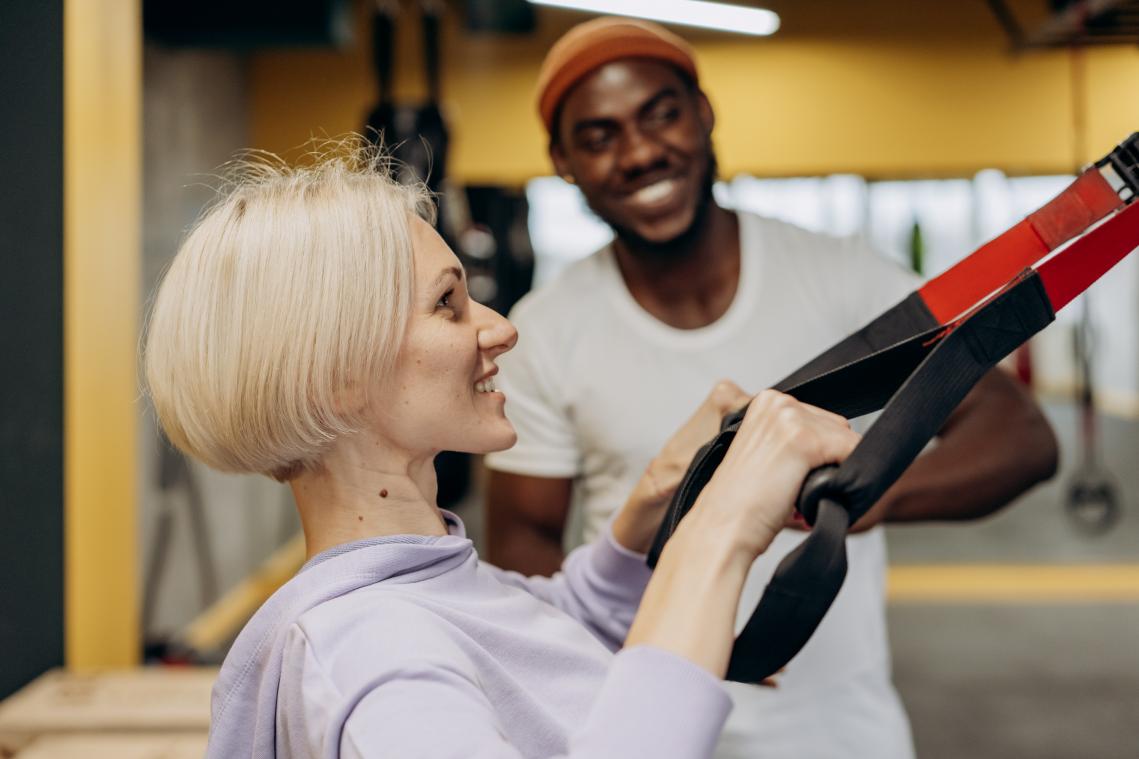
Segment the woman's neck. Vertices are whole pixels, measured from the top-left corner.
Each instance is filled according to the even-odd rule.
[[[364,434],[341,440],[323,457],[318,467],[304,471],[290,482],[306,537],[307,557],[312,557],[336,545],[372,537],[405,534],[446,536],[447,527],[436,504],[437,483],[433,463],[434,453],[414,456],[398,451]]]

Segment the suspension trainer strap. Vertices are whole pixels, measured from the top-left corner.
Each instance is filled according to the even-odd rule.
[[[947,323],[1005,285],[1019,273],[1139,196],[1139,132],[1134,134],[1085,171],[1059,195],[1012,228],[988,243],[881,314],[864,327],[828,349],[776,385],[775,389],[786,391],[820,375]]]
[[[945,322],[958,316],[1008,281],[1024,268],[1031,267],[1039,260],[1122,206],[1124,202],[1098,168],[1092,167],[1083,172],[1067,189],[1047,204],[918,290],[924,302],[938,321]]]
[[[753,683],[777,671],[806,643],[840,589],[846,572],[845,533],[904,472],[976,382],[1005,356],[1053,320],[1056,312],[1139,245],[1139,203],[1131,205],[1040,266],[1039,272],[1028,269],[954,323],[938,325],[882,349],[866,352],[881,324],[876,320],[859,332],[864,355],[805,379],[798,371],[777,387],[801,400],[850,416],[886,409],[841,466],[819,469],[808,477],[799,501],[799,509],[814,527],[810,536],[781,562],[759,605],[737,640],[729,668],[728,678]],[[650,551],[650,564],[655,564],[665,543],[722,460],[742,420],[743,410],[728,416],[719,435],[699,451],[678,490]],[[921,312],[910,297],[897,306]]]

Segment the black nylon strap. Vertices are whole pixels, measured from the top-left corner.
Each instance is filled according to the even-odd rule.
[[[840,367],[860,360],[869,355],[883,350],[917,335],[940,326],[922,299],[919,291],[914,291],[901,301],[852,334],[837,343],[798,369],[773,387],[778,390],[795,387]]]
[[[847,527],[861,517],[917,456],[976,382],[1005,356],[1055,318],[1038,274],[1029,270],[1014,284],[957,325],[927,331],[782,390],[802,400],[853,415],[886,408],[842,466],[825,468],[809,476],[800,500],[800,510],[816,525],[804,542],[781,562],[756,610],[737,639],[727,679],[753,683],[773,674],[795,655],[809,639],[840,589],[846,572],[845,537]],[[731,414],[720,433],[697,454],[673,500],[648,558],[654,566],[664,545],[723,459],[744,413]],[[872,345],[871,339],[885,340],[906,327],[878,324],[882,331],[859,330],[856,344],[848,338],[829,360],[839,365],[844,351]],[[811,364],[826,367],[829,351]],[[802,369],[788,379],[801,377]]]
[[[914,292],[859,330],[836,344],[778,383],[775,388],[808,403],[851,418],[880,409],[933,347],[933,340],[942,329],[925,306],[918,293]],[[663,546],[722,460],[746,411],[747,406],[725,416],[720,433],[697,452],[672,501],[648,555],[648,565],[655,567]]]
[[[799,652],[832,604],[844,581],[847,570],[845,539],[850,523],[848,512],[835,502],[825,498],[819,505],[817,521],[811,535],[781,560],[750,619],[736,639],[729,662],[727,680],[757,683],[777,672]]]
[[[843,494],[843,505],[852,515],[851,523],[857,521],[897,479],[941,428],[952,412],[977,382],[1002,359],[1055,319],[1052,307],[1038,275],[1033,271],[943,337],[889,402],[849,458],[840,465],[831,486]]]

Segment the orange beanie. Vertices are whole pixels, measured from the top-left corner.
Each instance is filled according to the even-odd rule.
[[[698,81],[694,52],[686,41],[655,23],[618,17],[601,17],[575,26],[555,43],[547,55],[540,69],[537,87],[538,110],[547,131],[552,131],[554,114],[567,91],[588,74],[603,65],[616,60],[635,57],[650,58],[671,63],[689,75],[694,81]]]

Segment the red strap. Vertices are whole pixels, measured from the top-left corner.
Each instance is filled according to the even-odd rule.
[[[1131,205],[1038,267],[1038,273],[1056,313],[1090,286],[1116,264],[1139,246],[1139,203]]]
[[[1079,177],[1067,189],[1028,218],[1044,243],[1054,250],[1124,204],[1118,194],[1099,171],[1093,168],[1086,171]]]
[[[1057,197],[1016,225],[923,286],[919,292],[928,309],[939,322],[945,323],[955,318],[1051,251],[1085,231],[1089,226],[1123,205],[1118,194],[1096,168],[1090,168],[1083,173]]]

